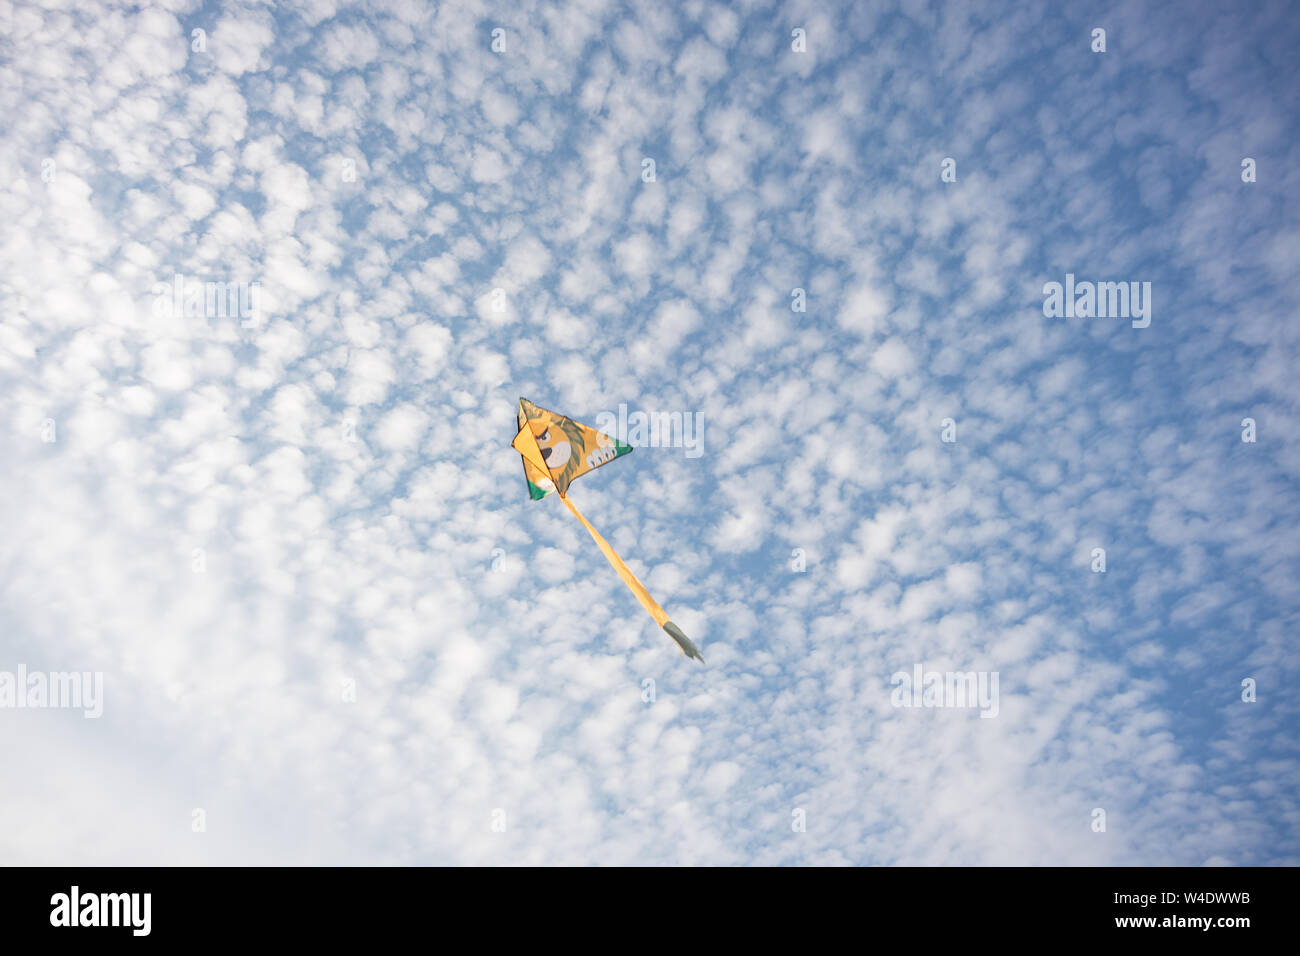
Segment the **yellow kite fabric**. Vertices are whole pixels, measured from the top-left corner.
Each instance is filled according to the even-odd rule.
[[[521,397],[516,420],[521,433],[515,437],[517,443],[526,429],[535,439],[540,457],[526,455],[516,442],[515,447],[524,455],[525,473],[531,497],[538,500],[553,491],[564,494],[574,479],[631,451],[631,447],[587,426],[534,405]]]
[[[517,419],[518,430],[511,446],[521,454],[530,495],[536,501],[554,490],[573,514],[588,531],[607,559],[647,611],[688,657],[705,662],[695,645],[673,622],[612,548],[580,512],[567,494],[570,483],[576,478],[631,451],[631,447],[587,426],[534,405],[520,397]]]
[[[560,495],[561,499],[578,520],[584,525],[616,571],[645,608],[661,627],[668,623],[668,616],[626,566],[617,554],[580,512],[567,495]]]

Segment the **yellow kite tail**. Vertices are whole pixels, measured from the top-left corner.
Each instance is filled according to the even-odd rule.
[[[704,659],[694,644],[668,616],[612,548],[581,513],[566,494],[561,492],[559,496],[576,518],[583,524],[615,570],[647,611],[678,645],[686,657],[697,659],[704,664]]]

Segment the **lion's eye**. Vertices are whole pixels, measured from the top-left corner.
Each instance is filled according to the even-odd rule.
[[[549,441],[549,428],[540,436],[540,441]]]

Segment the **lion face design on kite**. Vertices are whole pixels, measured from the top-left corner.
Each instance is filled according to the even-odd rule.
[[[589,454],[604,436],[572,420],[537,407],[521,398],[517,419],[520,429],[527,427],[535,441],[540,460],[530,465],[525,459],[525,472],[531,487],[530,494],[540,497],[544,495],[550,485],[563,495],[572,479],[597,465],[588,459]],[[543,478],[551,480],[543,484]]]
[[[561,472],[566,468],[573,456],[573,447],[567,436],[562,431],[552,428],[548,428],[542,434],[537,436],[537,443],[548,468],[553,472]]]

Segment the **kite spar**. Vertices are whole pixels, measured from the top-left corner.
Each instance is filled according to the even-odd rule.
[[[531,500],[537,500],[554,491],[590,534],[609,562],[647,611],[688,657],[704,662],[703,657],[690,639],[671,620],[613,549],[587,520],[568,496],[568,485],[576,478],[631,451],[631,446],[566,417],[541,408],[520,397],[517,418],[518,432],[511,446],[521,454]]]

